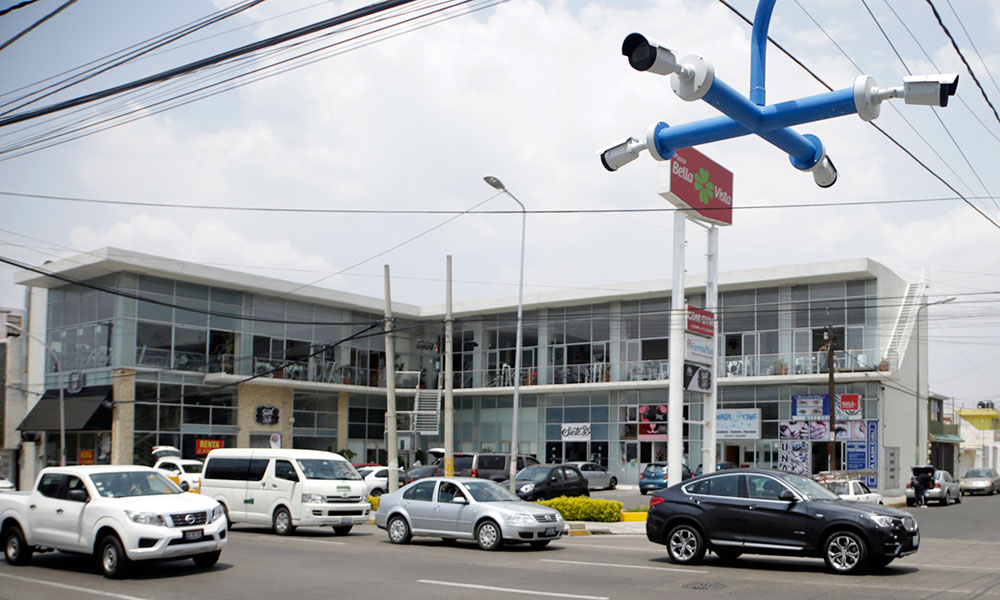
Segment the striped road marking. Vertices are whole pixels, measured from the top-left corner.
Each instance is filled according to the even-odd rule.
[[[44,585],[61,589],[101,596],[126,600],[145,600],[144,598],[94,589],[71,585],[53,582],[39,579],[0,573],[0,577],[6,578],[29,583]]]
[[[585,600],[609,600],[609,597],[603,596],[596,596],[551,592],[547,592],[514,588],[509,588],[465,583],[420,579],[418,583],[452,587],[518,594],[523,595],[531,595],[562,598],[569,598]]]

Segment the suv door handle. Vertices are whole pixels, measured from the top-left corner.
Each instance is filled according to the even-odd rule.
[[[29,507],[31,510],[35,510],[37,507],[37,505],[35,504],[30,504]]]
[[[58,508],[56,511],[57,514],[63,514],[64,510],[62,508]]]
[[[749,505],[748,506],[748,510],[754,510],[758,508],[759,507],[755,504],[751,504]]]

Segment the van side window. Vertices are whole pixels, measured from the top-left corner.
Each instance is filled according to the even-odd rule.
[[[259,481],[263,479],[270,459],[250,459],[246,479],[250,481]]]
[[[250,460],[243,458],[212,458],[206,463],[204,478],[209,479],[232,480],[246,480],[249,467]]]
[[[43,476],[38,485],[38,492],[47,497],[56,498],[60,498],[60,491],[65,481],[67,476],[62,474],[54,474],[50,473]]]
[[[275,478],[291,481],[298,481],[299,479],[292,464],[286,460],[275,460]]]
[[[424,481],[417,484],[410,488],[403,494],[403,498],[408,500],[425,501],[432,501],[433,493],[436,482],[434,481]]]

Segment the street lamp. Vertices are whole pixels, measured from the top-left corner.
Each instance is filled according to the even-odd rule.
[[[43,345],[51,355],[56,365],[57,377],[57,385],[59,389],[60,434],[60,466],[66,466],[65,422],[64,389],[60,380],[62,372],[61,364],[57,353],[43,338],[32,332],[26,330],[22,327],[8,322],[6,325],[34,339]]]
[[[485,176],[484,181],[497,190],[506,194],[520,206],[522,213],[522,223],[517,316],[516,342],[515,353],[512,430],[509,473],[509,488],[512,493],[516,493],[516,468],[518,449],[519,395],[521,372],[523,299],[523,284],[526,222],[526,209],[522,202],[511,193],[498,178],[491,176]]]
[[[916,315],[917,337],[916,351],[917,369],[916,367],[915,414],[916,418],[915,423],[915,458],[914,465],[922,464],[920,454],[920,428],[919,424],[920,410],[920,369],[921,365],[920,342],[921,338],[920,317],[920,311],[925,309],[933,305],[949,303],[957,299],[955,296],[929,303],[924,303],[917,308]]]

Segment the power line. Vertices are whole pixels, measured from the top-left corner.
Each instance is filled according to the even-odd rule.
[[[59,7],[17,34],[6,42],[0,45],[0,51],[2,51],[19,39],[41,25],[45,22],[76,2],[76,0],[69,0]],[[22,4],[12,7],[0,15],[4,14],[9,11],[27,5],[24,3],[20,3]]]
[[[998,90],[1000,90],[1000,85],[998,85],[991,72],[988,65],[982,56],[972,37],[966,28],[964,23],[952,4],[950,0],[946,0],[956,20],[959,24],[968,39],[990,79]]]
[[[0,17],[4,16],[12,11],[31,5],[39,0],[25,0],[7,8],[0,10]]]
[[[949,39],[954,49],[961,59],[967,70],[979,89],[984,99],[991,109],[998,122],[1000,122],[1000,115],[988,97],[980,82],[948,28],[943,22],[942,18],[931,0],[926,0],[932,11],[940,27]]]

